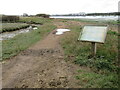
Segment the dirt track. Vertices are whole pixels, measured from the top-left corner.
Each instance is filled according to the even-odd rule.
[[[80,67],[73,64],[64,60],[64,54],[62,49],[60,45],[59,46],[59,41],[62,36],[63,35],[57,36],[55,35],[53,30],[47,37],[46,37],[41,41],[40,41],[28,49],[22,52],[18,55],[5,62],[2,67],[3,69],[3,78],[2,80],[3,84],[3,88],[42,88],[48,88],[53,87],[51,88],[58,87],[75,87],[73,88],[82,87],[77,84],[78,81],[75,78],[75,76]],[[66,28],[67,26],[60,22],[54,24],[57,25],[57,28]]]

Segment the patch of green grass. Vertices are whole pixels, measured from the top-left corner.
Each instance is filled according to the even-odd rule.
[[[1,27],[0,32],[8,32],[18,30],[23,28],[27,28],[29,25],[25,23],[2,23],[2,29]]]
[[[83,87],[101,87],[106,87],[110,88],[115,87],[116,89],[118,81],[116,80],[118,75],[117,74],[119,68],[118,65],[118,33],[113,31],[108,31],[107,37],[105,43],[103,44],[97,44],[97,51],[96,58],[91,58],[91,43],[89,42],[85,42],[77,41],[80,33],[82,29],[83,28],[77,25],[70,25],[71,32],[67,33],[61,40],[61,44],[64,50],[66,56],[66,60],[72,61],[70,60],[72,59],[68,57],[70,56],[74,56],[74,58],[72,58],[75,64],[80,64],[78,65],[83,66],[90,67],[92,71],[95,71],[92,73],[88,73],[79,75],[75,78],[79,79],[80,77],[80,81],[82,80],[81,77],[86,78],[87,78],[88,81],[85,83]],[[102,74],[97,74],[97,73],[101,73]],[[84,81],[85,80],[81,81],[84,82]],[[109,71],[109,75],[108,73]]]
[[[75,21],[86,22],[93,22],[94,23],[99,21],[96,21],[88,19],[72,19]]]
[[[79,70],[79,75],[78,75],[74,77],[79,80],[79,83],[77,83],[85,88],[118,88],[118,76],[116,74],[112,73],[103,74],[91,72],[83,71],[84,70]]]
[[[13,38],[9,40],[4,40],[2,43],[2,56],[3,60],[4,60],[16,55],[20,52],[26,49],[30,46],[32,45],[43,38],[45,36],[51,31],[55,29],[56,28],[53,24],[49,23],[45,24],[41,26],[39,26],[37,30],[34,30],[30,32],[23,34],[18,35]]]
[[[118,21],[111,20],[109,21],[104,21],[105,23],[112,24],[120,24],[120,23],[119,19]]]
[[[120,34],[114,31],[111,31],[111,30],[106,34],[114,35],[118,35]]]
[[[79,26],[72,26],[70,27],[72,31],[64,37],[63,38],[61,41],[61,43],[65,51],[66,56],[67,55],[71,55],[75,56],[75,63],[82,65],[93,67],[100,69],[104,69],[113,70],[114,72],[114,68],[116,72],[117,67],[118,69],[117,64],[118,62],[117,61],[118,57],[117,59],[118,51],[118,34],[111,31],[108,31],[107,37],[105,43],[106,44],[97,44],[97,54],[96,59],[92,58],[90,58],[91,52],[91,43],[87,42],[83,42],[77,41],[77,40],[79,36],[80,30],[81,32],[81,27]]]
[[[120,23],[119,19],[118,21],[110,20],[104,21],[106,20],[100,21],[101,20],[97,21],[88,19],[64,19],[67,20],[73,20],[71,21],[75,20],[73,21],[86,22],[94,23],[103,24],[120,24]]]
[[[52,19],[45,18],[37,17],[20,17],[20,20],[18,21],[22,22],[27,23],[40,24],[50,23],[52,20]]]

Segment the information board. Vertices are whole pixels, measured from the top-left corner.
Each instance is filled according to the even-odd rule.
[[[81,33],[80,31],[80,35],[78,39],[78,40],[83,41],[96,42],[100,43],[104,43],[105,41],[106,36],[107,32],[107,26],[99,26],[91,25],[87,25],[86,27],[85,25],[83,29]]]

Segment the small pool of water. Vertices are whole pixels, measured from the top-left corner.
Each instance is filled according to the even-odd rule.
[[[33,30],[37,30],[37,27],[34,27],[34,28],[31,26],[25,29],[21,29],[16,31],[11,32],[7,32],[0,34],[0,40],[7,40],[16,36],[16,35],[29,32]]]
[[[56,35],[60,35],[64,33],[65,32],[67,32],[71,30],[69,29],[57,29],[56,32],[57,30]]]

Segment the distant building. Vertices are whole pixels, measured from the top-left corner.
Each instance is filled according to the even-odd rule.
[[[81,13],[77,13],[82,16],[86,15],[86,13],[84,12],[79,12]]]
[[[73,13],[68,15],[77,16],[83,16],[87,14],[83,12],[79,12],[81,13]]]

